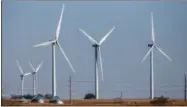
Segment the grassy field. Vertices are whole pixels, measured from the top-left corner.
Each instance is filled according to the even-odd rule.
[[[146,99],[106,99],[92,100],[76,99],[75,101],[75,99],[71,101],[71,105],[69,100],[63,100],[65,104],[61,105],[60,106],[65,106],[69,105],[76,106],[103,106],[101,105],[106,106],[119,106],[121,105],[126,106],[140,106],[157,105],[176,106],[187,106],[187,103],[182,99],[170,99],[166,102],[162,102],[150,103],[150,100]],[[59,105],[60,104],[51,104],[46,100],[44,104],[33,103],[29,102],[22,102],[18,100],[14,100],[2,99],[1,104],[5,106],[12,106],[10,105],[19,106],[48,106],[52,105],[50,106],[55,106],[55,105],[59,106]]]

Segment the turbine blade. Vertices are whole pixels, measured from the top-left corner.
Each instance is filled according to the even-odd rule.
[[[43,60],[36,69],[35,73],[36,72],[38,72],[38,71],[42,65],[43,64]]]
[[[96,40],[95,40],[90,36],[83,30],[79,28],[79,29],[84,35],[88,37],[89,40],[93,43],[98,44]]]
[[[56,41],[48,41],[40,44],[34,45],[34,47],[47,46],[53,43],[54,42]]]
[[[29,64],[31,68],[33,71],[34,73],[35,71],[35,70],[33,66],[29,60]]]
[[[20,65],[18,60],[16,60],[17,65],[21,73],[24,74],[24,73]]]
[[[30,73],[25,73],[24,76],[27,76],[32,74],[32,72],[28,72]]]
[[[65,53],[59,43],[58,41],[57,43],[61,51],[69,65],[73,72],[74,74],[75,72],[75,71],[73,67]]]
[[[63,16],[65,6],[64,8],[64,3],[61,11],[61,14],[58,25],[57,24],[56,35],[56,40],[58,40],[60,32],[61,24]]]
[[[151,19],[152,31],[152,40],[155,45],[155,34],[154,27],[153,16],[153,12],[151,12]]]
[[[159,50],[168,60],[172,61],[172,59],[167,55],[157,46],[155,46],[157,50]]]
[[[152,50],[153,50],[154,46],[152,46],[144,57],[142,61],[143,62],[147,57]]]
[[[113,28],[101,39],[99,45],[101,45],[106,39],[113,31],[115,28],[115,26],[113,26]]]
[[[100,66],[101,72],[102,80],[104,80],[103,71],[103,65],[101,52],[100,47],[99,48],[99,54],[100,62]]]

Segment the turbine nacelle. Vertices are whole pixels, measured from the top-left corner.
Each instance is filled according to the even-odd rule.
[[[23,78],[25,76],[22,74],[21,73],[20,78]]]
[[[99,47],[101,45],[95,44],[93,44],[92,47]]]
[[[152,47],[154,45],[152,44],[148,44],[148,47]]]
[[[36,74],[35,70],[34,72],[33,70],[32,75]]]

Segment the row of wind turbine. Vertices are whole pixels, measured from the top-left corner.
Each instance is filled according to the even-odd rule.
[[[35,69],[31,63],[29,61],[29,64],[33,71],[28,73],[24,73],[22,67],[20,65],[18,60],[16,60],[17,65],[21,73],[20,77],[21,81],[21,96],[25,95],[24,94],[24,77],[27,76],[32,75],[33,77],[33,95],[36,95],[36,87],[35,89],[36,86],[35,85],[37,81],[36,80],[37,76],[36,78],[36,75],[40,68],[43,62],[42,61],[36,69]]]
[[[67,56],[61,46],[59,42],[59,38],[61,26],[64,10],[64,3],[61,12],[60,18],[57,25],[56,34],[54,37],[54,39],[40,44],[34,45],[34,47],[41,47],[52,46],[52,96],[55,97],[56,95],[56,86],[57,88],[56,81],[56,47],[59,48],[62,54],[65,58],[69,65],[72,71],[75,72],[75,71]],[[101,51],[100,47],[111,33],[114,31],[115,27],[114,25],[113,28],[98,42],[85,32],[83,29],[79,28],[79,31],[83,33],[92,43],[92,45],[95,49],[95,87],[95,91],[96,99],[100,98],[99,97],[99,72],[98,74],[99,69],[99,65],[100,65],[100,69],[102,80],[104,80],[103,73],[103,67],[102,60]],[[146,55],[144,57],[142,61],[143,62],[147,57],[150,53],[150,90],[150,95],[153,100],[154,97],[154,81],[153,64],[153,49],[155,48],[169,60],[171,61],[171,58],[164,53],[157,45],[155,42],[155,35],[153,19],[153,13],[151,13],[151,17],[152,35],[152,43],[148,45],[150,48]],[[28,73],[24,74],[19,65],[20,70],[22,74],[21,78],[22,80],[22,85],[23,83],[23,77],[31,74],[32,73]],[[34,72],[32,74],[34,75],[37,71],[37,69],[34,69],[31,63],[30,65]],[[33,91],[35,87],[35,80],[33,75]],[[40,64],[38,67],[40,68]],[[23,91],[23,88],[22,86],[22,90]],[[32,92],[35,93],[35,91]],[[24,93],[22,92],[22,94]]]

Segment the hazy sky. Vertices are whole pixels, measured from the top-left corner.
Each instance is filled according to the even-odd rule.
[[[43,65],[38,73],[38,87],[37,92],[42,93],[51,93],[51,78],[52,70],[51,65],[52,61],[51,52],[52,54],[51,47],[46,47],[34,48],[33,45],[53,39],[55,35],[56,28],[60,15],[62,4],[65,4],[65,8],[60,35],[60,43],[73,65],[76,71],[75,76],[72,72],[68,64],[62,55],[59,49],[56,49],[57,81],[57,95],[63,98],[69,98],[69,93],[68,82],[69,76],[72,76],[72,81],[94,81],[94,48],[92,48],[92,44],[77,28],[81,28],[98,41],[114,26],[117,28],[114,31],[101,46],[103,61],[104,77],[104,81],[100,81],[100,98],[115,98],[120,96],[120,92],[114,92],[117,91],[123,91],[123,97],[128,98],[145,98],[149,97],[149,56],[144,63],[140,62],[148,50],[147,44],[151,42],[151,31],[150,12],[154,12],[154,18],[156,42],[163,51],[172,58],[172,62],[168,60],[159,52],[155,50],[154,55],[155,91],[155,96],[159,96],[162,94],[169,97],[178,98],[183,98],[184,73],[187,73],[187,46],[187,2],[101,2],[51,2],[39,2],[35,1],[21,2],[12,2],[3,0],[2,4],[2,82],[3,92],[7,94],[13,93],[15,94],[19,94],[20,82],[20,72],[16,64],[16,60],[19,60],[24,72],[31,72],[32,70],[27,61],[31,61],[35,67],[42,61],[44,61]],[[72,82],[72,98],[83,98],[86,92],[94,92],[94,84],[87,82]],[[25,77],[25,93],[32,93],[32,80],[32,76]],[[123,84],[115,83],[117,82],[123,82]]]

